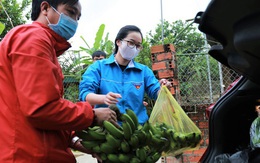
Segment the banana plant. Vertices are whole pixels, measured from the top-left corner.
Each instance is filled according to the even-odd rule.
[[[95,51],[99,50],[104,51],[107,55],[107,56],[111,55],[113,48],[113,42],[108,39],[109,35],[109,33],[107,33],[103,41],[103,37],[105,29],[105,24],[101,24],[96,34],[95,41],[92,47],[90,46],[84,38],[82,35],[81,38],[86,45],[86,47],[84,47],[80,46],[80,51],[83,51],[90,55],[94,53]],[[91,57],[87,56],[82,56],[79,60],[81,61],[79,61],[81,65],[85,65],[83,70],[80,73],[84,72],[87,68],[92,62],[92,61]]]
[[[113,46],[113,42],[108,39],[109,33],[107,33],[103,41],[103,37],[105,28],[105,24],[101,24],[96,34],[95,41],[92,47],[90,46],[84,38],[82,35],[81,38],[86,45],[88,47],[84,47],[80,46],[81,51],[85,51],[87,53],[91,55],[94,52],[98,50],[101,50],[107,53],[108,54],[110,54],[112,52]]]
[[[5,28],[5,23],[4,25],[1,21],[0,24],[0,35],[1,35]]]

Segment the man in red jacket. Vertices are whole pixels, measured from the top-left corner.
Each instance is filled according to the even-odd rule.
[[[8,163],[15,162],[35,163],[39,162],[44,163],[70,163],[77,162],[70,149],[75,148],[88,153],[73,134],[73,131],[85,129],[93,124],[101,126],[104,120],[108,120],[116,125],[116,113],[108,108],[96,109],[92,109],[89,103],[85,102],[74,103],[63,98],[63,79],[62,70],[58,62],[57,57],[67,50],[71,45],[66,41],[71,38],[75,33],[77,28],[77,22],[81,15],[81,6],[78,0],[33,0],[32,5],[32,12],[31,17],[34,23],[27,25],[23,25],[16,27],[10,31],[0,43],[0,134],[1,132],[0,143],[0,162]]]

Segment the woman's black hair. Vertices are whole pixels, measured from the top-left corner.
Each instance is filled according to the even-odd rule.
[[[142,40],[143,40],[143,36],[141,31],[137,26],[131,25],[127,25],[123,27],[119,30],[119,31],[116,37],[115,42],[115,48],[114,53],[116,54],[118,50],[118,47],[116,41],[118,40],[122,40],[127,37],[128,34],[132,32],[139,32],[141,35]]]
[[[41,10],[40,6],[43,1],[45,1],[49,3],[50,5],[56,9],[58,5],[62,4],[66,4],[71,5],[71,6],[76,4],[79,0],[33,0],[32,3],[32,10],[31,17],[32,21],[34,21],[38,18],[41,11]]]

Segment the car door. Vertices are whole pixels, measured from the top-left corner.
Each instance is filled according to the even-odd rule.
[[[209,145],[200,162],[207,163],[211,163],[215,161],[216,156],[223,154],[227,154],[231,155],[235,153],[250,148],[250,138],[249,134],[250,126],[253,121],[257,116],[254,107],[256,100],[260,98],[260,15],[260,1],[256,0],[212,0],[208,5],[204,12],[199,12],[195,18],[195,22],[199,24],[198,29],[206,34],[207,38],[213,39],[216,43],[212,45],[208,53],[219,62],[239,73],[242,77],[233,88],[220,98],[218,99],[211,112],[209,119]],[[249,162],[260,162],[260,152],[257,150],[249,154]]]

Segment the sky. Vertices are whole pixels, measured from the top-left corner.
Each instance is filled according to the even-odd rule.
[[[206,8],[210,1],[211,0],[132,0],[128,1],[124,0],[81,0],[80,2],[82,6],[82,16],[79,22],[78,28],[76,34],[69,41],[72,45],[72,50],[78,50],[80,46],[87,47],[86,45],[80,37],[83,36],[87,43],[92,47],[95,37],[96,33],[98,29],[101,24],[105,24],[104,38],[106,33],[109,33],[109,39],[114,42],[116,35],[120,28],[126,25],[134,25],[138,26],[141,30],[144,36],[150,31],[153,32],[157,25],[157,24],[161,24],[161,17],[171,23],[177,20],[184,20],[193,19],[199,11],[205,11]]]

